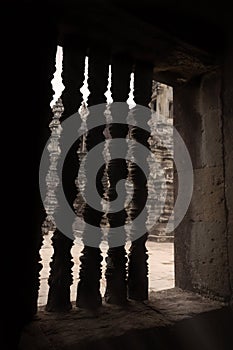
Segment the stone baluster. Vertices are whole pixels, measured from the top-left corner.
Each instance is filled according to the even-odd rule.
[[[98,309],[102,304],[102,298],[100,292],[101,266],[102,258],[101,251],[98,246],[101,242],[101,235],[98,229],[87,227],[85,227],[82,239],[84,246],[80,260],[81,264],[80,269],[76,303],[77,307],[93,310]],[[88,86],[90,93],[88,101],[88,107],[106,102],[106,99],[104,95],[107,89],[108,80],[109,56],[104,50],[93,48],[90,50],[89,59]],[[100,114],[92,117],[100,118],[100,122],[103,122],[102,126],[92,129],[91,125],[92,119],[87,117],[87,123],[88,133],[86,137],[86,146],[87,152],[89,151],[99,143],[105,141],[105,138],[103,132],[105,128],[105,118],[104,116],[105,106]],[[84,209],[83,215],[85,222],[90,224],[99,228],[103,217],[102,211],[97,211],[86,203]],[[98,175],[97,184],[97,189],[100,195],[103,197],[104,190],[102,182],[104,167],[102,167],[102,171]],[[93,247],[87,244],[94,236],[95,246]],[[88,173],[86,173],[87,182],[86,186],[88,187]]]
[[[33,213],[33,223],[35,230],[30,231],[30,236],[24,235],[25,243],[21,236],[20,243],[26,254],[22,254],[22,250],[18,246],[18,250],[21,252],[20,261],[23,267],[23,272],[20,276],[20,282],[22,293],[18,293],[20,301],[20,305],[26,304],[23,309],[18,312],[16,307],[16,314],[31,316],[37,312],[38,294],[40,283],[40,271],[42,268],[41,257],[39,252],[42,245],[43,239],[42,235],[43,229],[43,225],[46,215],[44,204],[41,199],[41,195],[39,187],[39,182],[37,186],[40,163],[43,151],[50,135],[49,124],[53,115],[50,105],[52,99],[53,93],[51,82],[55,69],[56,46],[57,34],[49,20],[40,33],[40,39],[36,38],[34,44],[27,45],[30,49],[26,57],[32,57],[27,61],[27,69],[30,73],[30,65],[35,64],[37,68],[32,75],[31,81],[36,83],[33,89],[28,89],[28,109],[30,116],[33,110],[33,117],[37,124],[35,129],[35,133],[32,134],[33,139],[32,144],[34,148],[32,152],[35,163],[35,167],[33,167],[34,173],[29,172],[33,180],[36,196],[32,202],[35,203]],[[47,165],[49,165],[49,151],[47,154]],[[32,102],[33,108],[29,108]],[[35,52],[34,51],[33,46],[35,46]],[[27,306],[31,303],[31,307]],[[36,53],[34,58],[33,53]],[[27,85],[32,87],[32,84]]]
[[[128,297],[131,299],[141,301],[148,299],[148,269],[147,258],[148,260],[147,250],[145,245],[147,240],[148,232],[142,233],[142,236],[135,240],[133,240],[130,248],[128,268]],[[134,99],[136,104],[148,107],[151,99],[152,85],[152,67],[149,65],[138,63],[136,65],[134,77]],[[133,220],[140,214],[144,207],[147,200],[147,180],[139,167],[133,165],[130,174],[131,179],[134,184],[134,192],[132,201],[133,203],[133,209],[131,215],[131,220]],[[149,149],[148,139],[149,133],[137,127],[133,127],[131,131],[131,136],[139,143],[140,143]],[[135,147],[134,154],[136,164],[140,157],[140,149],[137,153],[137,147]],[[140,159],[140,162],[144,164],[145,170],[148,166],[146,159]],[[144,118],[140,125],[146,125],[148,121],[146,116],[142,116]],[[144,224],[148,220],[145,212]],[[145,230],[146,225],[142,225],[142,230]]]
[[[73,241],[57,229],[56,229],[52,238],[54,252],[50,266],[51,268],[49,280],[49,290],[48,299],[46,307],[46,311],[60,312],[71,310],[70,291],[70,287],[72,284],[72,268],[73,264],[72,260],[71,251]],[[64,107],[64,113],[60,120],[64,120],[78,111],[82,101],[82,95],[79,89],[82,87],[84,75],[85,57],[85,50],[79,47],[77,40],[66,37],[64,41],[63,54],[63,71],[62,76],[65,89],[62,95],[62,99]],[[77,151],[79,143],[79,139],[71,148],[66,158],[63,169],[63,176],[62,181],[65,194],[70,206],[73,207],[77,191],[75,184],[75,180],[78,172],[78,160]],[[59,216],[59,206],[57,214]]]
[[[127,216],[125,208],[115,213],[108,213],[107,216],[111,230],[119,226],[123,226],[122,230],[121,237],[115,237],[113,233],[108,236],[109,247],[106,260],[107,266],[105,275],[107,284],[106,286],[105,299],[107,303],[122,305],[127,302],[126,264],[127,262],[126,253],[124,243],[120,246],[112,247],[113,244],[119,240],[126,241],[126,234],[124,226]],[[126,102],[130,88],[130,75],[132,71],[132,63],[128,60],[124,59],[121,57],[113,57],[112,62],[112,96],[114,102]],[[110,202],[110,209],[111,207],[111,203],[116,197],[116,186],[119,180],[126,179],[128,174],[127,163],[125,159],[111,159],[108,165],[108,174],[109,182],[108,199]],[[122,147],[124,147],[126,156],[127,150],[127,143],[125,139],[128,133],[128,126],[124,124],[113,124],[118,122],[118,118],[119,108],[115,108],[113,104],[111,108],[112,119],[112,123],[109,128],[112,139],[117,138],[122,138]],[[128,112],[128,107],[125,103],[125,108],[120,111],[125,114],[125,122],[126,120]],[[109,150],[111,155],[111,141],[110,143]],[[126,196],[126,192],[121,194]]]

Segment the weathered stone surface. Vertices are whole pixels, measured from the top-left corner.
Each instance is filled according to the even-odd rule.
[[[233,160],[233,146],[232,148],[233,140],[232,141],[233,133],[233,108],[232,104],[233,98],[233,69],[232,65],[233,57],[233,49],[227,51],[228,52],[224,67],[223,84],[222,102],[223,106],[223,125],[224,149],[224,164],[225,186],[225,197],[226,221],[226,231],[228,247],[229,271],[231,288],[232,292],[231,297],[232,306],[233,304]]]
[[[209,222],[220,222],[225,221],[224,216],[225,212],[224,209],[224,188],[223,169],[220,167],[204,167],[206,168],[194,169],[194,184],[192,200],[190,207],[187,214],[190,219],[196,222],[200,221]]]
[[[221,308],[224,304],[217,301],[214,301],[197,294],[190,292],[185,292],[178,288],[169,289],[157,292],[152,292],[150,295],[150,300],[148,304],[153,308],[153,304],[158,311],[172,322],[190,318],[200,313],[207,312]]]
[[[211,73],[202,79],[200,77],[193,80],[181,88],[176,88],[174,96],[175,101],[174,118],[174,122],[175,126],[184,140],[190,154],[194,168],[198,168],[206,166],[213,166],[222,165],[222,138],[221,127],[222,123],[221,118],[221,76],[219,71]]]
[[[221,71],[216,71],[199,79],[195,79],[184,87],[179,89],[175,89],[174,97],[175,117],[175,125],[183,138],[191,157],[194,170],[194,186],[192,199],[188,210],[183,221],[176,230],[175,237],[175,263],[176,285],[185,289],[195,290],[221,298],[229,300],[232,293],[230,282],[231,265],[229,267],[230,255],[229,250],[231,242],[229,231],[229,219],[227,203],[233,196],[230,191],[226,191],[226,186],[233,182],[229,180],[231,161],[225,158],[231,151],[229,145],[230,135],[224,128],[226,134],[225,138],[223,132],[224,120],[222,120],[222,91],[223,91]],[[178,187],[177,174],[175,174],[174,181],[177,193]],[[226,125],[230,128],[228,120]],[[180,151],[175,148],[175,152]]]
[[[222,166],[223,162],[222,155],[223,157],[222,148],[222,140],[221,99],[221,71],[217,71],[209,74],[203,77],[200,88],[199,93],[197,104],[194,108],[198,108],[197,109],[201,116],[201,133],[202,141],[199,145],[197,144],[195,145],[200,147],[201,163],[201,167],[210,166],[208,167],[217,166]]]
[[[175,248],[179,253],[182,248],[184,253],[179,255],[176,252],[176,266],[175,270],[176,276],[176,283],[182,288],[202,291],[204,293],[221,298],[229,298],[230,291],[229,288],[228,274],[227,257],[227,248],[224,243],[225,231],[225,224],[220,223],[202,222],[193,222],[185,219],[181,224],[179,230],[180,234],[176,241],[179,246]],[[219,235],[215,235],[217,231]],[[186,264],[184,267],[184,259]]]
[[[149,337],[151,345],[167,344],[170,332],[174,333],[172,337],[173,341],[177,341],[175,334],[178,330],[181,331],[179,322],[186,320],[195,320],[195,316],[200,314],[223,311],[224,303],[212,301],[190,292],[184,292],[177,288],[150,294],[150,300],[144,303],[130,302],[126,308],[104,304],[97,316],[86,311],[78,309],[73,309],[70,313],[58,314],[47,313],[41,309],[36,320],[25,328],[21,341],[20,350],[34,349],[38,350],[47,349],[79,349],[104,348],[104,345],[111,349],[115,349],[117,343],[121,348],[126,349],[134,345],[136,349],[149,349],[148,339]],[[213,330],[210,326],[210,329],[206,335],[208,338],[212,334]],[[197,334],[199,343],[202,344],[201,334]],[[190,342],[195,341],[191,337]],[[162,347],[162,349],[168,349],[168,347]]]

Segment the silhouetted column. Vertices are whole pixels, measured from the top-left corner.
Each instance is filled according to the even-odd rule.
[[[142,236],[132,242],[130,250],[128,268],[128,298],[141,301],[148,299],[148,271],[147,258],[148,260],[147,250],[145,245],[148,236],[147,232],[142,232]],[[151,99],[152,87],[152,67],[149,65],[138,63],[136,66],[134,77],[134,99],[136,104],[148,107],[148,105]],[[147,199],[147,180],[143,174],[139,167],[132,165],[131,178],[134,184],[133,205],[133,210],[131,216],[132,221],[140,214],[144,207]],[[134,139],[146,147],[149,148],[148,140],[149,134],[142,129],[137,127],[133,127],[131,134]],[[140,159],[140,163],[144,165],[144,169],[148,168],[147,159]],[[137,160],[141,157],[140,152],[135,151],[135,162],[137,165]],[[147,216],[145,212],[144,221],[146,224]],[[142,124],[145,124],[149,121],[144,119]],[[141,116],[145,118],[147,116]]]
[[[110,247],[108,251],[106,260],[107,264],[106,273],[106,284],[105,301],[112,304],[125,304],[127,300],[126,265],[127,261],[124,243],[119,246],[111,247],[113,245],[117,245],[117,241],[126,242],[126,234],[124,226],[127,216],[124,206],[120,211],[107,214],[108,221],[111,229],[113,229],[113,233],[108,235],[108,240]],[[127,101],[130,88],[130,75],[132,71],[132,64],[127,58],[117,57],[113,57],[112,62],[112,96],[114,102],[125,102]],[[113,159],[109,161],[107,173],[108,171],[109,184],[108,199],[110,202],[110,208],[112,207],[111,202],[117,198],[116,187],[117,183],[122,179],[127,179],[128,171],[126,159]],[[119,111],[119,108],[115,108],[111,107],[112,123],[109,129],[112,138],[122,138],[122,147],[124,147],[125,155],[126,156],[128,145],[127,147],[126,137],[128,133],[128,126],[124,124],[113,124],[118,122],[119,118],[118,112],[124,113],[124,119],[126,120],[129,109],[125,103],[124,110]],[[114,227],[118,227],[122,225],[122,230],[120,237],[115,235],[114,234]],[[110,141],[109,151],[111,155],[112,146]],[[126,196],[126,191],[120,195]]]
[[[49,280],[49,291],[46,309],[48,311],[67,311],[71,309],[70,294],[70,287],[72,284],[72,267],[73,265],[71,253],[71,249],[73,244],[73,240],[69,238],[57,229],[56,230],[52,238],[54,253],[50,264],[51,268]],[[63,71],[62,76],[65,89],[62,95],[62,99],[64,107],[64,112],[61,120],[64,120],[78,111],[82,101],[82,95],[79,89],[82,87],[84,78],[85,54],[85,50],[79,47],[79,43],[73,38],[65,38],[63,52]],[[79,139],[71,148],[64,163],[62,179],[64,191],[69,204],[72,208],[76,197],[77,191],[75,184],[75,180],[78,173],[78,158],[77,151],[79,143]],[[57,215],[63,215],[62,210],[59,214],[59,206]],[[58,206],[59,204],[59,196],[58,198]],[[70,227],[71,233],[72,231],[72,227]]]
[[[83,240],[84,246],[80,260],[81,261],[79,278],[80,278],[78,285],[76,304],[79,307],[94,310],[101,306],[102,302],[102,298],[100,292],[101,266],[102,258],[100,248],[98,247],[101,242],[100,226],[103,215],[102,211],[97,211],[86,203],[85,206],[83,215],[85,222],[93,226],[92,228],[85,227],[82,240]],[[106,54],[99,49],[92,48],[89,57],[88,87],[90,91],[90,95],[88,101],[88,107],[106,102],[106,99],[104,95],[107,89],[108,78],[109,60],[108,54]],[[97,121],[103,125],[93,129],[91,125],[92,120],[87,119],[88,134],[86,138],[86,147],[88,152],[99,143],[104,141],[105,139],[103,132],[105,128],[105,118],[104,116],[105,106],[99,115],[94,115],[92,116],[101,119]],[[103,173],[98,176],[97,187],[99,194],[103,197],[104,188],[101,181]],[[95,247],[90,246],[90,241],[93,239]],[[88,186],[89,175],[86,171],[87,185]],[[101,152],[99,157],[102,157]],[[104,164],[104,157],[102,162]]]
[[[46,215],[40,193],[38,177],[41,158],[46,143],[50,135],[49,124],[52,118],[52,111],[50,107],[50,101],[52,100],[53,92],[51,82],[55,69],[55,62],[57,43],[56,45],[57,35],[53,22],[49,20],[48,14],[46,14],[44,20],[44,26],[42,31],[36,30],[37,35],[33,36],[33,44],[31,38],[27,48],[31,49],[27,52],[26,69],[25,71],[22,66],[22,72],[28,72],[25,77],[26,81],[31,74],[31,84],[24,83],[29,87],[26,93],[27,99],[27,109],[23,109],[25,113],[29,113],[28,126],[32,119],[35,126],[31,135],[32,139],[30,145],[33,156],[32,159],[34,167],[30,167],[28,173],[33,181],[33,195],[36,195],[30,203],[33,203],[33,230],[29,231],[29,235],[22,235],[21,238],[22,249],[20,249],[20,245],[16,245],[21,253],[20,261],[20,284],[22,291],[18,294],[19,300],[19,304],[24,305],[23,310],[18,313],[16,308],[16,312],[23,320],[23,314],[33,316],[37,311],[38,295],[40,283],[40,278],[39,274],[42,267],[40,253],[39,253],[42,243],[42,225]],[[35,24],[33,22],[32,27],[28,25],[27,30],[31,27],[32,33]],[[49,164],[49,155],[47,152],[47,164]],[[29,108],[32,102],[33,108]],[[35,66],[30,69],[31,64]],[[35,16],[27,14],[33,18]],[[26,120],[26,114],[24,119]]]

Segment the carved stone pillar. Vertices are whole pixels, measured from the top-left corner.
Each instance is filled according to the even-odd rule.
[[[124,245],[116,247],[111,247],[115,239],[114,233],[109,235],[108,239],[110,247],[108,251],[106,260],[107,264],[106,273],[106,283],[107,283],[105,295],[105,299],[107,303],[121,305],[127,302],[126,264],[127,262],[126,253]],[[114,102],[126,102],[130,89],[130,75],[132,71],[132,63],[127,59],[120,57],[113,57],[112,62],[112,96]],[[127,163],[124,159],[112,159],[108,165],[108,171],[109,185],[108,198],[111,208],[111,203],[116,197],[116,186],[119,180],[126,179],[128,174]],[[125,139],[128,133],[128,127],[124,124],[113,124],[118,122],[118,109],[111,108],[112,119],[112,123],[109,128],[112,139],[117,138],[122,138],[122,146],[124,147],[126,156],[127,150],[127,143]],[[124,208],[120,211],[107,214],[108,220],[111,228],[122,226],[124,226],[127,216],[126,210]],[[121,240],[126,241],[126,233],[124,227],[123,227]],[[127,119],[128,109],[127,107],[120,112],[125,113],[125,120]],[[111,141],[109,149],[111,155]],[[126,198],[126,190],[124,194]]]
[[[52,118],[52,111],[50,107],[50,101],[52,100],[53,92],[51,82],[55,69],[55,62],[57,43],[56,45],[57,34],[53,23],[49,24],[49,18],[45,19],[43,30],[37,32],[38,36],[34,35],[34,43],[28,43],[29,52],[27,53],[26,70],[22,69],[24,72],[28,71],[28,76],[31,76],[32,82],[31,84],[24,83],[30,87],[27,92],[27,101],[28,105],[27,110],[23,108],[24,112],[29,114],[28,124],[33,115],[36,125],[32,134],[32,150],[34,167],[30,168],[28,172],[33,180],[33,194],[37,195],[31,201],[33,209],[33,227],[28,236],[23,234],[21,245],[26,237],[21,250],[18,245],[18,250],[21,252],[20,261],[23,267],[20,272],[20,285],[22,289],[22,293],[17,294],[20,300],[20,304],[26,304],[22,310],[18,313],[21,318],[24,313],[31,316],[37,313],[38,294],[40,282],[39,274],[42,267],[40,254],[39,252],[43,241],[42,234],[42,225],[46,216],[40,193],[38,177],[41,158],[44,148],[49,137],[49,124]],[[27,30],[30,28],[33,34],[34,22],[32,26],[28,25]],[[49,164],[49,156],[47,153],[47,161]],[[34,18],[33,14],[27,17]],[[29,107],[31,102],[34,108]],[[31,64],[35,66],[30,69]],[[23,75],[23,79],[28,78]]]
[[[102,305],[102,298],[100,292],[101,266],[102,257],[100,249],[98,246],[101,242],[101,236],[98,229],[93,228],[89,230],[86,226],[83,233],[83,238],[84,248],[80,259],[81,263],[77,293],[76,305],[81,308],[95,310]],[[90,91],[90,95],[88,101],[88,107],[98,104],[106,102],[106,99],[104,95],[107,89],[109,62],[109,56],[102,50],[94,48],[90,49],[89,62],[89,73],[88,86]],[[89,151],[99,143],[104,141],[105,139],[103,132],[105,128],[104,108],[99,116],[93,116],[101,118],[103,125],[96,128],[92,129],[91,124],[91,120],[87,118],[88,133],[86,139],[86,144],[87,152]],[[94,209],[86,203],[83,214],[85,222],[90,224],[99,228],[101,224],[103,213]],[[101,181],[104,172],[100,173],[96,185],[99,193],[103,198],[103,185]],[[88,245],[93,235],[95,235],[95,242],[98,247],[92,247]],[[87,186],[89,176],[86,172]]]
[[[148,260],[147,250],[145,245],[148,235],[145,231],[140,238],[133,241],[130,250],[128,268],[128,298],[140,301],[148,300],[148,271],[147,258]],[[136,65],[134,83],[134,92],[136,104],[142,105],[147,107],[151,99],[152,85],[152,67],[149,65],[138,63]],[[131,173],[131,178],[134,184],[134,194],[132,199],[134,207],[131,217],[132,220],[137,217],[144,207],[147,199],[147,182],[139,167],[133,166],[133,170]],[[149,148],[148,140],[149,134],[143,130],[137,127],[133,127],[131,134],[136,141]],[[137,164],[137,159],[140,158],[140,152],[136,151],[134,156]],[[146,159],[140,159],[141,163],[143,162],[144,167],[148,167]],[[147,218],[145,213],[144,223],[146,223]],[[143,120],[143,123],[147,124],[148,120]]]
[[[50,263],[51,268],[49,280],[49,292],[46,310],[55,312],[62,311],[67,311],[71,309],[70,294],[70,287],[72,284],[72,268],[73,264],[72,260],[71,251],[73,241],[57,229],[56,229],[52,239],[54,251],[51,264]],[[67,118],[78,111],[82,101],[82,95],[79,89],[83,86],[85,59],[85,50],[79,47],[79,43],[73,38],[68,38],[66,37],[64,42],[63,53],[63,72],[62,76],[65,89],[62,95],[62,99],[64,107],[64,112],[61,121]],[[70,206],[73,207],[77,191],[75,184],[75,180],[78,173],[78,166],[79,168],[77,152],[79,140],[71,147],[64,164],[62,181],[65,194]],[[59,206],[57,215],[63,215],[61,211],[59,214]]]

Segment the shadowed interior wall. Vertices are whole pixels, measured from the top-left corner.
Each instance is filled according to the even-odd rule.
[[[226,220],[226,230],[228,247],[229,269],[229,274],[231,290],[231,305],[233,305],[233,160],[233,93],[233,47],[230,43],[232,43],[232,38],[233,37],[229,38],[229,48],[226,55],[223,73],[223,82],[222,101],[223,111],[222,109],[223,123],[224,149],[224,163],[225,185],[225,198]]]
[[[184,289],[194,290],[230,301],[232,294],[232,207],[233,190],[232,183],[232,139],[233,132],[232,119],[232,103],[233,99],[232,88],[232,68],[230,64],[232,60],[230,51],[226,56],[223,70],[218,70],[193,80],[181,87],[174,89],[174,123],[183,138],[190,153],[194,171],[194,190],[190,206],[182,222],[175,232],[175,271],[176,285]],[[175,175],[176,191],[178,187],[178,181]]]

